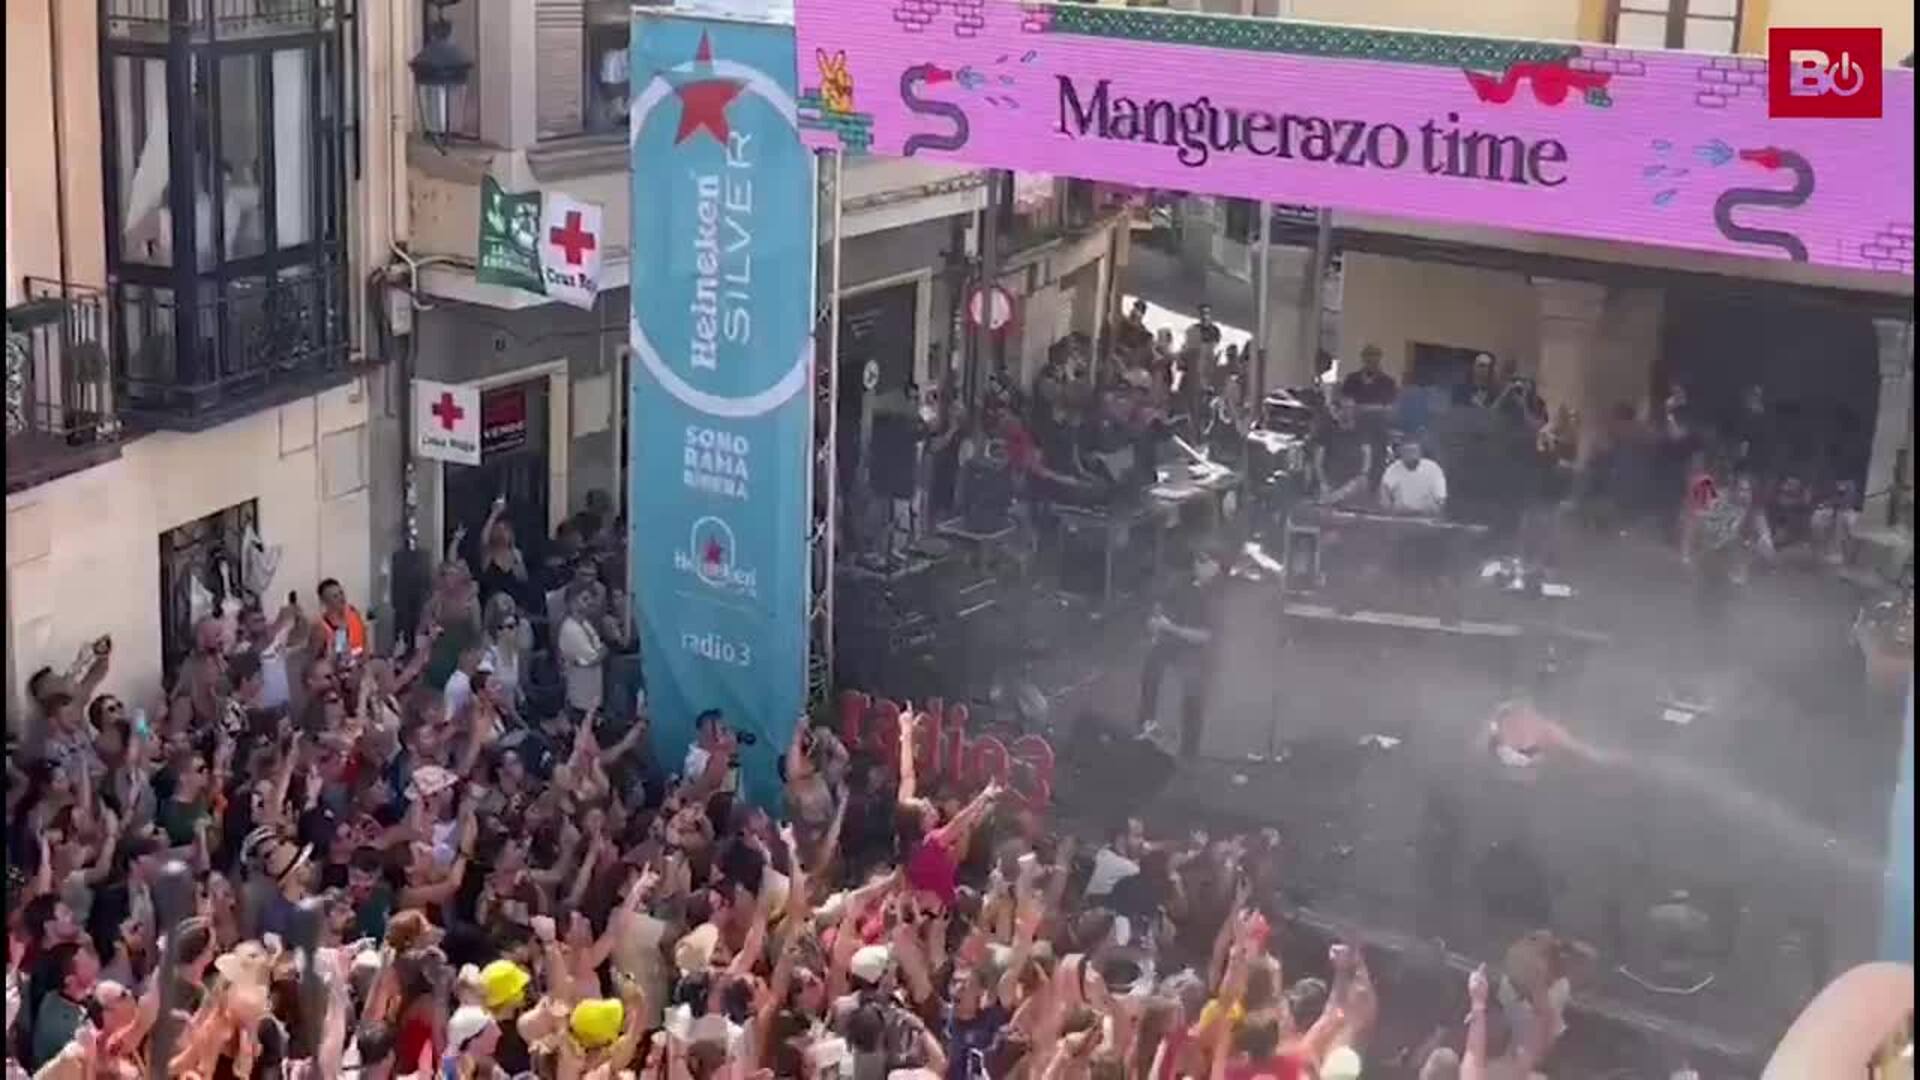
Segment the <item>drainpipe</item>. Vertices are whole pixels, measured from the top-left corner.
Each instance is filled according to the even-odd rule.
[[[986,205],[983,211],[979,253],[981,272],[977,288],[981,290],[983,317],[975,328],[976,341],[975,362],[969,374],[970,382],[968,397],[970,404],[976,411],[984,397],[988,379],[996,367],[995,333],[991,328],[991,290],[997,284],[999,261],[999,220],[1003,204],[1002,182],[1010,181],[1011,174],[995,169],[988,172]]]
[[[1251,387],[1253,404],[1258,408],[1268,392],[1269,362],[1271,255],[1271,229],[1272,207],[1265,199],[1257,204],[1258,221],[1257,250],[1254,268],[1256,315],[1253,342],[1255,350],[1255,369]]]
[[[58,250],[58,270],[62,299],[67,297],[71,281],[68,200],[64,170],[66,166],[66,127],[64,119],[63,73],[59,11],[63,0],[48,0],[47,9],[49,32],[51,109],[55,175],[54,196]]]
[[[1324,298],[1324,284],[1331,255],[1332,210],[1322,207],[1317,210],[1314,246],[1307,275],[1302,284],[1301,354],[1304,364],[1296,370],[1310,381],[1314,376],[1322,333]]]

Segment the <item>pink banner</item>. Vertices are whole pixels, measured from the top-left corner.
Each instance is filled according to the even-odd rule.
[[[810,145],[1366,212],[1913,275],[1913,71],[1887,69],[1883,118],[1876,120],[1769,120],[1765,60],[1187,15],[1162,10],[990,0],[797,0],[802,123]]]

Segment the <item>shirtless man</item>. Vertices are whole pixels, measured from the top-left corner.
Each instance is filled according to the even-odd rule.
[[[1614,756],[1580,740],[1560,724],[1539,711],[1530,694],[1523,693],[1497,706],[1488,726],[1485,746],[1497,763],[1507,769],[1530,770],[1549,757],[1568,757],[1591,764],[1608,764],[1615,760]]]

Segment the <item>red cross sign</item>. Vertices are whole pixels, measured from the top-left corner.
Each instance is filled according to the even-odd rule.
[[[549,241],[563,251],[568,264],[572,266],[581,266],[586,253],[594,250],[597,245],[594,235],[582,228],[582,216],[580,212],[570,210],[566,213],[563,226],[554,226],[549,233]]]
[[[480,391],[474,387],[414,379],[414,415],[412,452],[419,458],[467,465],[480,465],[482,414]]]
[[[430,411],[446,431],[453,431],[465,415],[465,411],[456,402],[452,394],[443,391],[439,399],[430,407]]]

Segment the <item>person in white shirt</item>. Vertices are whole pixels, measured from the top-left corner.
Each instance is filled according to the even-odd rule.
[[[576,587],[568,595],[568,615],[560,624],[555,638],[563,670],[567,705],[579,715],[584,716],[599,710],[603,702],[605,681],[604,670],[608,650],[596,626],[598,610],[598,594],[590,588]]]
[[[709,709],[696,718],[696,739],[688,750],[683,764],[685,780],[696,785],[697,789],[708,794],[719,792],[737,792],[739,788],[739,767],[736,759],[740,740],[727,723],[721,710]]]
[[[1109,896],[1120,882],[1140,873],[1139,857],[1144,853],[1144,824],[1138,819],[1129,819],[1095,855],[1093,869],[1085,889],[1085,896],[1091,901],[1102,900]]]
[[[240,616],[236,651],[251,651],[260,658],[263,684],[257,705],[264,709],[290,708],[292,704],[288,661],[289,643],[304,641],[308,635],[305,619],[295,602],[290,602],[270,624],[263,609],[256,605],[247,607]]]
[[[521,616],[517,603],[510,593],[501,592],[493,595],[486,605],[487,626],[483,670],[490,670],[505,699],[517,708],[521,702],[521,680],[523,661],[533,650],[532,628]]]
[[[1447,502],[1446,476],[1438,463],[1424,457],[1418,438],[1408,437],[1399,442],[1396,458],[1384,469],[1379,488],[1381,507],[1388,514],[1437,522],[1444,514]],[[1445,582],[1452,555],[1448,534],[1439,529],[1416,528],[1395,539],[1397,570],[1401,585],[1410,591],[1404,600],[1425,611]]]
[[[1396,460],[1387,466],[1380,481],[1380,496],[1382,508],[1390,513],[1422,517],[1437,518],[1443,514],[1447,500],[1447,482],[1444,472],[1437,462],[1424,458],[1422,447],[1416,438],[1405,438],[1398,447]]]
[[[464,627],[458,629],[462,642],[455,669],[450,675],[442,690],[445,712],[450,720],[464,721],[466,711],[474,698],[474,675],[481,671],[491,671],[486,665],[486,642],[478,633]]]

